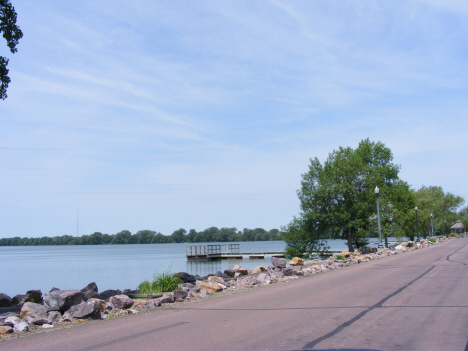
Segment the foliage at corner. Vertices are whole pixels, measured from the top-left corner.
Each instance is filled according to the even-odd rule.
[[[183,283],[181,279],[176,274],[171,272],[171,266],[162,273],[156,272],[153,277],[153,281],[144,280],[139,286],[138,289],[139,293],[144,294],[156,293],[169,292],[177,289],[179,284]]]
[[[388,208],[388,217],[394,219],[398,217],[407,218],[406,206],[400,204],[403,199],[410,201],[409,186],[398,179],[399,166],[392,163],[393,157],[390,149],[380,142],[373,142],[366,139],[361,141],[356,149],[342,147],[331,152],[322,166],[318,158],[311,159],[308,173],[302,175],[301,188],[298,192],[301,210],[300,217],[295,219],[283,229],[283,237],[286,242],[288,252],[293,252],[305,248],[326,247],[325,239],[345,239],[350,251],[366,245],[365,239],[371,226],[371,219],[376,216],[376,197],[374,190],[377,185],[380,189],[381,198]]]
[[[0,31],[7,42],[7,45],[11,53],[16,53],[17,49],[16,47],[23,34],[19,26],[16,25],[17,15],[14,8],[9,0],[0,0]],[[0,99],[5,100],[7,96],[6,91],[11,80],[8,75],[9,71],[7,67],[9,61],[7,58],[0,56]]]

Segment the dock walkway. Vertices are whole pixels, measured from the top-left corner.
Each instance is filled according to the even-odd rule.
[[[239,244],[209,244],[205,245],[196,245],[186,246],[186,254],[187,260],[205,260],[236,259],[242,259],[245,257],[252,259],[263,259],[267,256],[274,257],[284,257],[285,251],[274,250],[264,251],[252,251],[240,252]],[[342,251],[328,251],[329,255],[337,254]]]

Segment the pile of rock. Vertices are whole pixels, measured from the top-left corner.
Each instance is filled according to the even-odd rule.
[[[237,265],[230,269],[203,277],[191,275],[185,272],[176,273],[183,283],[173,292],[161,294],[156,298],[150,295],[145,299],[132,299],[136,292],[128,289],[123,291],[117,290],[109,290],[99,293],[95,283],[91,283],[81,290],[62,290],[54,288],[43,296],[40,290],[29,290],[26,295],[18,295],[12,298],[4,294],[0,294],[0,307],[21,306],[20,313],[9,312],[0,314],[0,334],[23,332],[39,328],[51,328],[62,323],[79,323],[87,320],[102,319],[130,314],[136,314],[141,311],[171,303],[203,298],[213,294],[271,284],[325,272],[354,264],[359,264],[384,257],[431,246],[447,239],[438,238],[433,241],[423,240],[417,243],[409,242],[378,251],[374,248],[369,248],[352,252],[342,251],[338,259],[334,257],[324,260],[315,259],[305,262],[302,258],[294,257],[288,264],[285,258],[271,257],[272,265],[267,267],[261,266],[254,269],[248,269]]]

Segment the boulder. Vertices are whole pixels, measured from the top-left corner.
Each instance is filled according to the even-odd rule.
[[[61,315],[58,311],[51,311],[47,313],[47,318],[49,322],[48,324],[53,324],[55,322],[59,322],[62,316]]]
[[[48,310],[45,306],[38,304],[30,302],[26,302],[21,308],[20,317],[22,319],[27,316],[33,318],[33,319],[42,318],[47,318],[47,314]]]
[[[235,265],[233,269],[235,273],[240,273],[240,275],[248,275],[248,271],[245,267],[241,266]]]
[[[71,306],[80,304],[83,298],[83,292],[76,290],[57,290],[52,292],[44,294],[44,304],[49,310],[58,311],[64,311],[68,310]]]
[[[208,290],[212,292],[222,291],[222,287],[217,284],[200,281],[197,281],[197,285],[202,291],[204,290]]]
[[[81,319],[89,318],[92,319],[101,319],[100,308],[98,301],[84,301],[79,304],[71,306],[68,311],[71,317]]]
[[[49,291],[49,293],[54,291],[61,290],[61,289],[54,287]]]
[[[41,303],[43,302],[41,290],[31,290],[26,293],[26,300],[25,302]]]
[[[286,266],[286,259],[282,258],[275,257],[271,257],[271,261],[274,267],[279,268],[285,268]]]
[[[230,269],[226,269],[224,272],[225,275],[229,277],[234,277],[235,273],[234,270]]]
[[[284,276],[292,276],[295,272],[292,268],[288,267],[282,269],[282,274],[283,272]]]
[[[122,294],[122,291],[118,290],[120,289],[114,290],[108,289],[110,290],[106,290],[100,293],[100,298],[103,300],[108,301],[111,297]]]
[[[342,255],[345,259],[346,258],[350,257],[350,253],[346,250],[345,250],[341,252],[341,257]]]
[[[175,300],[180,301],[184,300],[188,295],[188,292],[183,290],[174,290],[173,292]]]
[[[6,295],[7,294],[0,293],[0,307],[7,307],[11,306],[12,302],[10,301],[12,300],[10,296]]]
[[[289,264],[290,266],[294,266],[303,265],[304,263],[303,259],[298,257],[294,257],[290,262]]]
[[[104,300],[99,299],[95,298],[92,298],[87,301],[94,301],[98,302],[98,303],[100,307],[100,312],[105,312],[106,308],[107,308],[106,303]]]
[[[22,295],[18,294],[12,298],[11,303],[14,305],[23,305],[26,301],[26,295]]]
[[[165,293],[164,292],[163,297],[159,298],[160,303],[173,303],[175,300],[174,293]]]
[[[15,324],[14,329],[15,332],[25,332],[29,331],[29,326],[27,322],[23,321],[22,321],[19,323]]]
[[[175,276],[182,280],[182,282],[187,283],[192,283],[196,281],[196,277],[185,272],[180,272],[175,275]]]
[[[54,325],[52,324],[44,324],[40,327],[44,329],[49,329],[54,327]]]
[[[363,252],[361,251],[363,250],[357,249],[355,251],[354,249],[354,254],[359,256],[362,255]]]
[[[116,295],[111,297],[109,301],[114,307],[114,308],[123,309],[130,308],[133,304],[133,300],[127,296],[122,294],[123,295]]]
[[[161,302],[160,299],[150,299],[152,300],[147,300],[144,306],[144,308],[152,308],[156,307],[161,306]]]
[[[217,271],[215,274],[215,276],[220,277],[222,277],[222,273],[223,274],[221,271]]]
[[[81,288],[81,292],[83,292],[83,297],[85,300],[89,299],[93,297],[95,293],[98,293],[98,288],[95,282],[91,282],[93,283],[90,283],[85,287],[82,289]]]
[[[270,284],[271,282],[270,276],[268,274],[264,273],[260,273],[257,277],[261,284]]]
[[[9,333],[13,333],[13,328],[11,326],[3,325],[5,326],[0,326],[0,335]]]
[[[225,280],[223,278],[215,276],[212,276],[208,278],[208,281],[214,283],[216,283],[225,284]]]

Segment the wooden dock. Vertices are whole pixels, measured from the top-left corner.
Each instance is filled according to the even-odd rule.
[[[244,257],[248,257],[252,259],[263,259],[266,255],[274,257],[284,257],[284,251],[273,250],[267,251],[254,251],[240,252],[239,244],[210,244],[208,245],[200,245],[186,246],[186,254],[187,260],[209,260],[232,259],[243,259]]]
[[[206,245],[196,245],[186,246],[186,254],[187,260],[192,261],[198,260],[201,261],[206,261],[226,259],[242,259],[247,256],[250,259],[263,259],[267,256],[272,257],[284,258],[285,251],[274,250],[266,251],[254,251],[240,252],[239,244],[208,244]],[[329,251],[323,256],[329,256],[341,253],[341,251]],[[321,254],[318,252],[312,252],[312,254]],[[308,256],[310,254],[306,253],[304,255]]]

